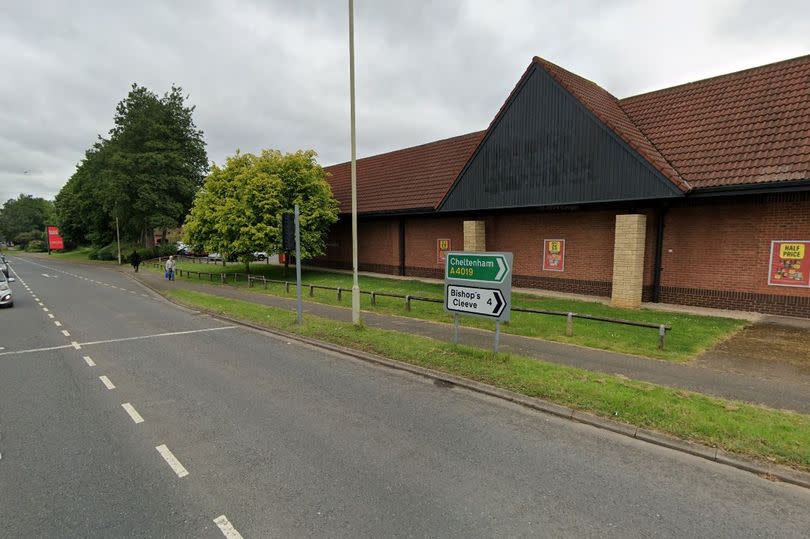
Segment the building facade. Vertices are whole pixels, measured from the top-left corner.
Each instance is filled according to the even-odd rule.
[[[594,83],[535,57],[487,130],[358,160],[359,260],[361,270],[404,275],[442,277],[444,253],[448,250],[512,251],[514,255],[513,285],[610,297],[616,305],[637,306],[642,300],[810,317],[810,55],[620,100]],[[349,163],[327,167],[334,193],[341,205],[341,218],[331,231],[327,251],[317,264],[345,269],[351,265]]]

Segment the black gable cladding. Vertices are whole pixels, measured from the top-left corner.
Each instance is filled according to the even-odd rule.
[[[523,86],[517,90],[496,123],[492,126],[440,206],[441,212],[534,207],[557,205],[683,197],[682,192],[588,110],[544,70],[534,64],[525,76]]]

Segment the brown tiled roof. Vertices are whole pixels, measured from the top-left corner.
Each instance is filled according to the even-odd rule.
[[[358,213],[365,213],[435,209],[483,137],[484,130],[455,137],[357,160]],[[340,213],[351,212],[351,187],[350,162],[324,167],[332,175],[329,179],[335,197],[340,203]]]
[[[564,69],[542,58],[536,57],[532,61],[549,73],[554,79],[583,104],[586,108],[615,133],[626,143],[636,151],[682,191],[688,191],[689,185],[664,157],[648,138],[631,120],[619,104],[619,100],[611,94],[596,84]]]
[[[624,111],[665,157],[695,189],[732,185],[810,179],[810,55],[624,99],[619,102]]]

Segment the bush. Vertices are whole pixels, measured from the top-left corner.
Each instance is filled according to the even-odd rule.
[[[88,259],[93,260],[98,260],[98,249],[96,248],[91,248],[88,252]]]
[[[46,252],[47,250],[44,241],[40,240],[30,240],[27,244],[24,251],[31,252]]]
[[[112,243],[98,249],[97,254],[98,260],[107,261],[117,260],[117,255],[118,251],[117,248],[117,244]]]

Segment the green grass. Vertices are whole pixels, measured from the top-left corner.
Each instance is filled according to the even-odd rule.
[[[574,319],[574,336],[565,337],[565,317],[513,312],[511,322],[501,328],[506,333],[540,338],[595,348],[679,362],[686,361],[742,328],[747,322],[733,319],[639,309],[619,309],[601,303],[523,294],[512,294],[513,306],[537,309],[562,311],[671,325],[673,330],[667,333],[665,351],[658,350],[658,334],[656,329],[644,328],[593,321]],[[373,307],[369,296],[363,294],[360,305],[365,310],[448,323],[452,323],[452,316],[443,311],[443,305],[423,302],[412,302],[412,311],[405,311],[403,299],[379,298]],[[443,298],[443,285],[415,280],[407,280],[360,276],[361,290],[438,298]],[[351,288],[351,275],[313,270],[304,270],[301,275],[303,283],[346,288]],[[242,264],[194,264],[182,261],[178,265],[179,269],[217,273],[245,272]],[[334,291],[316,290],[314,298],[305,293],[305,300],[334,305],[350,306],[350,294],[344,293],[339,302]],[[251,266],[252,274],[280,280],[294,280],[294,275],[284,278],[281,267],[254,262]],[[294,287],[287,294],[283,285],[269,284],[267,291],[256,285],[252,290],[259,293],[290,297],[294,296]],[[475,317],[461,317],[461,325],[485,329],[494,329],[494,322]],[[247,282],[239,282],[237,286],[247,287]]]
[[[481,350],[394,331],[366,327],[356,328],[348,324],[307,315],[303,327],[295,325],[295,313],[254,303],[229,299],[184,289],[175,289],[166,293],[170,298],[184,304],[252,322],[264,326],[366,351],[396,360],[479,381],[529,396],[545,399],[569,407],[743,455],[773,461],[810,471],[810,417],[803,415],[703,395],[627,379],[549,363],[521,356],[501,354],[497,355]]]
[[[29,253],[38,256],[68,261],[97,264],[117,264],[117,261],[110,261],[90,260],[88,256],[92,248],[88,247],[80,247],[67,251],[52,251],[50,255],[46,253]]]

